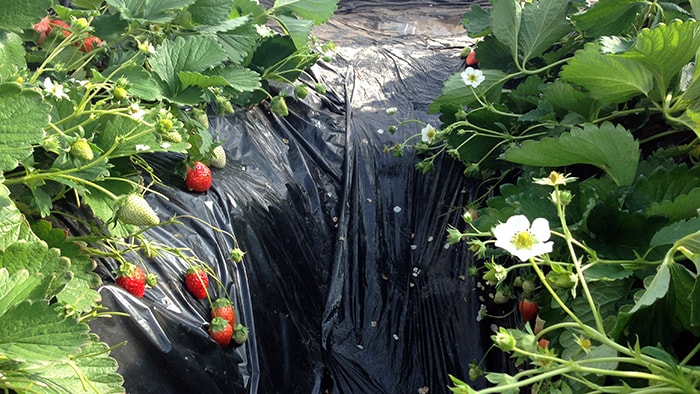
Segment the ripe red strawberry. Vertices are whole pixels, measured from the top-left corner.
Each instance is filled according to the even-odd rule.
[[[41,35],[37,41],[38,44],[42,44],[49,34],[53,32],[60,32],[67,38],[70,34],[70,26],[65,22],[61,20],[57,19],[52,19],[48,16],[46,16],[37,23],[33,25],[33,29]]]
[[[537,302],[525,298],[518,302],[518,310],[520,313],[524,322],[529,322],[535,319],[539,310],[539,306],[538,306]]]
[[[116,283],[134,296],[140,298],[145,294],[146,276],[143,270],[138,266],[131,263],[122,263],[116,273]]]
[[[472,50],[467,56],[465,61],[467,66],[473,66],[477,64],[478,64],[478,60],[477,60],[475,51]]]
[[[102,44],[102,40],[98,37],[94,36],[90,36],[79,42],[77,42],[76,45],[79,46],[80,51],[85,52],[89,52],[93,50],[95,48]]]
[[[185,275],[185,283],[186,287],[194,297],[198,299],[202,299],[206,298],[207,294],[208,281],[208,277],[206,273],[201,267],[195,266],[188,269]]]
[[[211,320],[208,331],[210,337],[216,341],[220,346],[224,347],[228,346],[233,336],[233,327],[229,324],[227,320],[219,317],[216,317]]]
[[[211,187],[212,181],[211,171],[208,166],[201,162],[195,162],[192,167],[188,168],[185,181],[187,188],[194,191],[201,192],[205,192]]]
[[[212,319],[216,317],[220,317],[228,321],[231,326],[234,327],[236,318],[234,309],[230,300],[222,297],[216,300],[212,305],[211,311],[211,315]]]

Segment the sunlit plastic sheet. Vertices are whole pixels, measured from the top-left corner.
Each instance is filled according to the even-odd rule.
[[[109,344],[129,342],[111,353],[119,362],[127,393],[445,393],[449,373],[466,380],[470,362],[480,360],[488,346],[489,328],[475,320],[480,303],[474,293],[475,283],[467,274],[471,258],[464,247],[446,247],[446,226],[460,223],[461,208],[473,197],[461,164],[444,157],[437,158],[434,171],[424,175],[414,167],[418,159],[411,150],[398,159],[383,149],[421,131],[417,124],[402,126],[394,136],[386,131],[394,121],[385,109],[395,107],[400,119],[417,118],[437,124],[437,119],[426,115],[428,104],[438,95],[443,81],[463,65],[458,52],[468,41],[459,19],[471,3],[450,1],[429,3],[341,1],[337,15],[315,33],[323,40],[334,40],[338,50],[332,63],[319,62],[303,80],[311,85],[319,81],[328,87],[327,95],[310,94],[302,103],[289,99],[290,115],[281,120],[262,106],[227,117],[210,116],[212,132],[222,141],[228,157],[228,167],[214,170],[214,187],[202,194],[185,191],[184,181],[170,172],[183,157],[166,154],[148,159],[167,187],[157,187],[149,200],[163,220],[178,215],[183,225],[167,225],[147,232],[149,238],[164,245],[187,248],[213,268],[234,300],[238,321],[251,329],[247,343],[222,349],[207,336],[208,302],[196,300],[186,292],[182,278],[188,264],[170,255],[145,261],[147,268],[159,276],[159,285],[137,300],[112,283],[115,262],[101,260],[98,271],[106,281],[101,290],[105,307],[131,316],[95,320],[91,326]],[[229,236],[205,225],[202,221],[233,234],[246,254],[241,264],[226,259],[234,244]]]

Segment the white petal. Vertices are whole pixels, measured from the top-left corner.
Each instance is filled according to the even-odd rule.
[[[536,256],[540,256],[544,254],[552,252],[553,248],[553,240],[548,242],[535,244],[530,252],[531,252],[533,257]]]
[[[532,223],[530,230],[531,233],[538,242],[543,242],[549,240],[551,236],[551,234],[548,220],[543,218],[536,218]]]

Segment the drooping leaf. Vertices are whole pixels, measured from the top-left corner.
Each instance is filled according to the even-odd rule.
[[[535,0],[529,3],[525,3],[522,10],[522,20],[521,29],[518,38],[518,45],[522,59],[522,63],[526,63],[530,60],[541,55],[544,51],[548,49],[570,31],[572,27],[567,17],[567,12],[569,5],[567,2],[556,0]]]
[[[599,53],[597,43],[587,43],[582,50],[576,51],[574,56],[562,69],[560,75],[563,80],[581,86],[587,90],[591,97],[600,101],[605,104],[615,104],[624,102],[638,95],[646,95],[654,88],[654,80],[652,72],[639,62],[634,59],[627,58],[620,55]]]
[[[318,25],[325,23],[333,16],[337,8],[337,4],[339,0],[276,0],[272,9],[275,13],[291,11],[292,12],[299,17],[312,21]]]
[[[195,24],[210,25],[215,25],[228,19],[235,4],[235,0],[196,0],[188,9],[193,21]]]
[[[0,30],[12,31],[18,33],[36,23],[46,15],[46,11],[51,7],[51,0],[28,0],[19,2],[14,0],[0,0]]]
[[[276,16],[278,21],[289,35],[297,48],[302,48],[308,45],[309,36],[314,25],[312,21],[304,19],[299,19],[293,16],[280,15]]]
[[[0,352],[12,360],[37,362],[42,361],[68,361],[70,356],[79,352],[82,346],[87,345],[89,327],[84,323],[79,323],[74,319],[61,316],[46,302],[26,300],[11,307],[0,317]]]
[[[600,0],[584,12],[572,16],[573,21],[578,29],[582,30],[587,37],[594,37],[623,35],[634,23],[638,14],[643,10],[647,3],[639,0]]]
[[[50,107],[42,101],[41,94],[33,90],[21,88],[17,83],[2,83],[0,87],[0,172],[12,170],[17,167],[18,163],[28,157],[33,151],[32,145],[38,145],[43,137],[43,129],[48,123]]]
[[[651,305],[659,299],[663,298],[667,293],[671,282],[671,273],[669,264],[665,263],[659,266],[657,271],[641,296],[635,303],[633,307],[627,312],[632,314],[640,309]]]
[[[569,133],[564,133],[557,138],[547,137],[537,141],[527,140],[519,147],[511,149],[505,153],[505,160],[515,163],[543,167],[557,167],[575,164],[589,164],[597,167],[604,171],[619,185],[628,185],[633,181],[636,171],[640,155],[639,144],[624,127],[606,122],[599,126],[584,123],[583,128],[575,128]]]
[[[522,8],[519,1],[513,0],[495,0],[490,14],[493,35],[503,44],[510,49],[511,56],[516,60],[518,51],[518,35],[521,29],[522,17]]]
[[[197,0],[107,0],[108,4],[116,8],[122,15],[125,19],[136,21],[142,23],[166,23],[173,20],[179,10],[194,3]]]

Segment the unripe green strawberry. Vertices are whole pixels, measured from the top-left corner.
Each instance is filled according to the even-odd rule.
[[[196,108],[194,109],[193,110],[193,118],[202,125],[205,129],[209,129],[209,121],[207,113],[200,109]]]
[[[130,293],[139,298],[143,296],[145,292],[146,276],[141,268],[131,263],[122,263],[119,267],[116,273],[116,283]]]
[[[227,320],[232,327],[235,325],[236,317],[231,300],[227,298],[222,297],[217,299],[211,306],[211,318],[220,317]]]
[[[181,143],[183,139],[181,134],[177,131],[169,131],[171,132],[164,133],[161,135],[163,139],[164,140],[175,143]]]
[[[128,96],[128,92],[124,87],[118,86],[113,89],[112,94],[113,98],[116,100],[121,101],[125,100]]]
[[[146,285],[151,288],[156,286],[157,284],[157,277],[155,274],[151,273],[148,273],[146,277]]]
[[[248,338],[249,334],[249,329],[241,324],[237,324],[234,329],[233,337],[233,341],[237,344],[242,344],[246,342]]]
[[[276,96],[271,99],[270,104],[270,110],[277,115],[281,117],[286,117],[289,113],[288,108],[284,96]]]
[[[129,194],[117,211],[117,218],[125,224],[140,226],[154,226],[159,224],[159,218],[155,212],[144,198],[136,194]]]
[[[167,118],[161,118],[163,119],[159,119],[158,123],[156,125],[156,130],[161,133],[165,133],[170,132],[173,127],[173,122],[171,119]]]
[[[228,346],[232,338],[233,334],[233,327],[229,324],[227,320],[219,317],[214,317],[210,323],[209,327],[208,332],[211,338],[215,341],[222,347]]]
[[[308,90],[305,84],[299,84],[294,87],[294,93],[297,98],[301,100],[302,100],[308,96]]]
[[[205,271],[201,267],[195,266],[188,269],[185,275],[185,285],[188,290],[194,297],[198,299],[202,299],[206,298],[207,294],[208,281],[208,277]]]
[[[226,153],[222,146],[218,145],[212,151],[212,157],[210,162],[210,166],[216,168],[224,168],[226,165]]]
[[[220,96],[216,98],[216,100],[217,106],[221,115],[233,114],[235,111],[231,103],[227,98]]]
[[[317,92],[323,94],[327,93],[327,89],[325,85],[321,83],[316,83],[314,87]]]
[[[83,138],[80,138],[74,142],[71,146],[69,152],[72,156],[78,159],[89,161],[94,160],[94,153],[87,139]]]
[[[237,263],[241,263],[243,256],[247,253],[238,248],[234,248],[231,252],[229,256],[229,258],[230,258]]]

